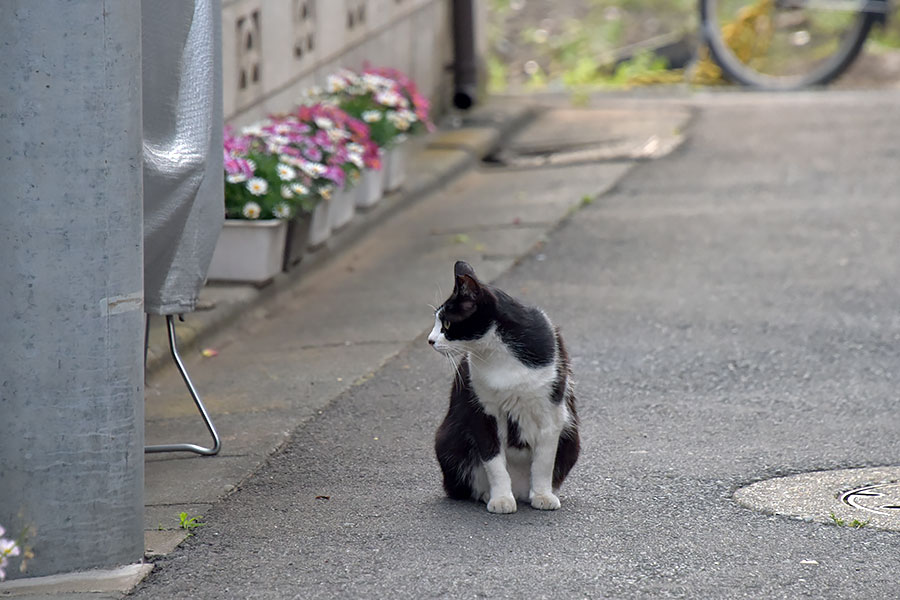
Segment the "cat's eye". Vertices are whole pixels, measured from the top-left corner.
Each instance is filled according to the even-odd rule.
[[[442,323],[443,328],[445,331],[449,329],[450,327],[450,322],[446,320],[445,319]]]

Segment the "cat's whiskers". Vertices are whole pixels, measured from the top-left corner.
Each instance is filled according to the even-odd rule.
[[[454,357],[452,353],[449,353],[445,355],[450,363],[455,373],[455,378],[459,380],[462,376],[460,370],[460,365],[458,360]]]

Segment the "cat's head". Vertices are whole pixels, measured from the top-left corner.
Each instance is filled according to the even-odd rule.
[[[454,268],[455,283],[453,291],[449,298],[436,310],[434,327],[428,338],[428,342],[438,351],[444,354],[462,353],[470,349],[471,343],[481,339],[487,334],[494,322],[494,309],[496,298],[491,289],[480,282],[471,266],[462,261],[457,261]]]

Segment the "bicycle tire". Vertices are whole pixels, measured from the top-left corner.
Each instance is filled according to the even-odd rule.
[[[858,56],[867,38],[872,25],[880,18],[875,14],[863,11],[857,12],[852,26],[838,48],[812,70],[802,73],[780,76],[763,73],[740,60],[725,40],[716,11],[718,0],[700,0],[700,12],[702,35],[713,59],[728,79],[741,85],[763,90],[782,91],[794,90],[826,84],[832,81],[845,71]]]

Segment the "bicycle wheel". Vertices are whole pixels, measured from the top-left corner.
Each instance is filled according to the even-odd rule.
[[[787,90],[828,83],[844,71],[858,55],[873,23],[879,16],[870,0],[700,0],[703,34],[713,58],[728,78],[743,85],[770,90]]]

